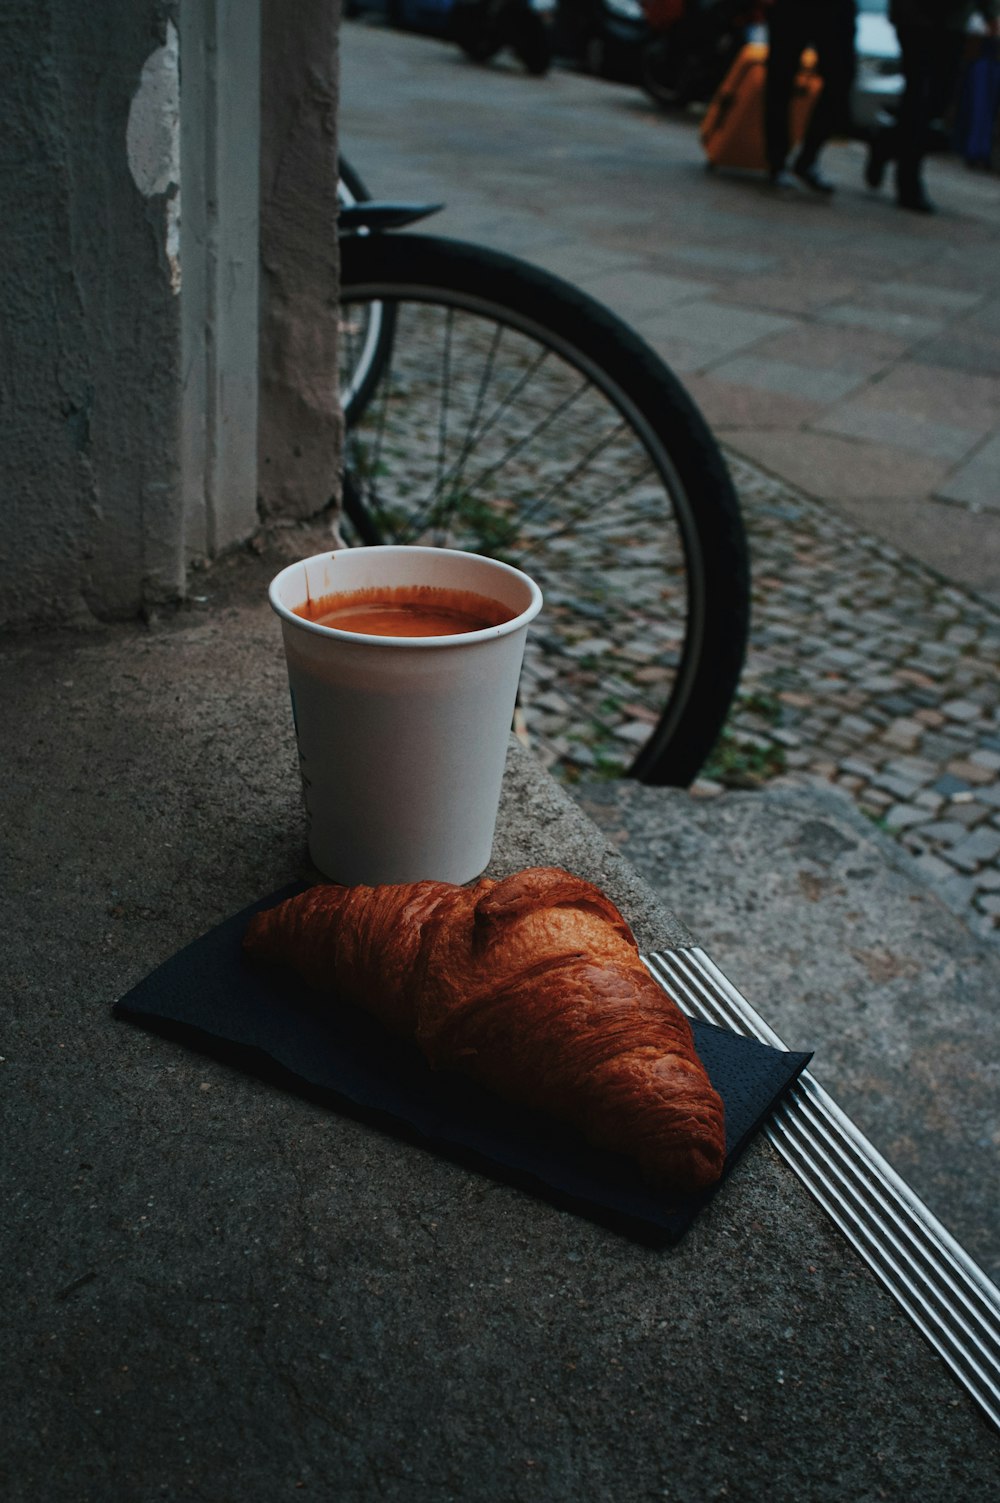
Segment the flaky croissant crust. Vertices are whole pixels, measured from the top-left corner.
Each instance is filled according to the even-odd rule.
[[[508,1101],[543,1111],[579,1130],[594,1146],[628,1155],[652,1185],[687,1192],[705,1188],[720,1176],[724,1158],[723,1106],[695,1052],[690,1024],[645,969],[628,925],[611,901],[595,886],[558,868],[531,868],[499,881],[485,878],[467,888],[431,881],[380,887],[319,885],[253,918],[243,944],[252,959],[291,966],[310,986],[364,1008],[395,1033],[414,1038],[432,1067],[460,1072]]]

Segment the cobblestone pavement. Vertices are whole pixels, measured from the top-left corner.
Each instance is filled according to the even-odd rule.
[[[979,933],[1000,943],[1000,613],[811,501],[736,458],[730,461],[744,510],[753,558],[753,632],[741,687],[719,754],[691,791],[710,798],[729,786],[748,787],[767,779],[832,782],[908,849],[943,900]],[[566,781],[591,768],[587,727],[574,717],[571,687],[563,680],[534,713],[529,705],[527,729],[541,757]],[[619,728],[624,740],[639,738],[643,721],[625,719]]]

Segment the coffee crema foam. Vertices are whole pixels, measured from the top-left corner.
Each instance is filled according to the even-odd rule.
[[[345,632],[390,637],[433,637],[463,634],[495,627],[513,619],[519,612],[500,602],[473,592],[428,585],[415,585],[386,588],[376,587],[348,592],[328,594],[295,607],[295,614],[311,622]]]

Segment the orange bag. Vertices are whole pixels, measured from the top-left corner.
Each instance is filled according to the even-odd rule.
[[[741,50],[709,105],[700,129],[700,137],[710,165],[763,171],[767,169],[764,123],[764,96],[768,50],[766,43],[747,43]],[[816,53],[808,48],[803,54],[793,90],[790,112],[790,145],[794,149],[802,140],[813,108],[823,85],[816,71]]]

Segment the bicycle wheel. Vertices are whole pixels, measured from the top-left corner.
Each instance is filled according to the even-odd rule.
[[[737,500],[723,459],[699,412],[664,363],[622,322],[576,289],[507,255],[432,237],[391,234],[341,243],[342,369],[355,368],[354,337],[373,301],[395,307],[393,353],[368,404],[345,405],[344,530],[367,542],[419,542],[475,549],[523,566],[540,583],[547,605],[530,636],[522,680],[523,710],[529,734],[548,766],[570,780],[586,771],[627,772],[647,782],[686,785],[694,778],[717,739],[738,681],[747,636],[749,591],[746,546]]]

